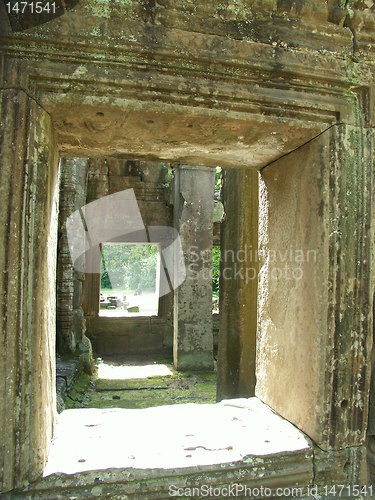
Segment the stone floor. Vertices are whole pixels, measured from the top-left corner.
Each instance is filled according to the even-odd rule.
[[[155,408],[128,410],[119,408],[66,410],[59,415],[56,431],[44,476],[57,473],[72,474],[85,471],[118,468],[154,469],[158,468],[171,469],[183,467],[219,464],[242,460],[249,456],[261,457],[280,453],[309,450],[309,444],[304,435],[291,424],[274,413],[257,398],[228,400],[217,404],[188,404],[160,406]]]
[[[97,376],[93,381],[83,374],[76,383],[66,399],[65,404],[65,409],[88,408],[118,408],[137,409],[176,404],[193,403],[216,403],[216,372],[198,372],[193,374],[188,372],[176,372],[170,359],[166,358],[152,358],[144,356],[119,356],[98,360]]]
[[[59,414],[46,468],[42,478],[31,485],[21,496],[32,499],[98,498],[148,500],[170,498],[170,488],[186,488],[237,484],[241,487],[259,487],[260,483],[271,488],[275,488],[275,470],[280,475],[282,484],[309,485],[313,478],[313,451],[307,439],[299,430],[276,414],[257,398],[229,400],[215,403],[216,373],[177,373],[168,359],[153,359],[132,356],[99,360],[96,380],[82,374],[68,394],[65,404],[71,407]],[[180,494],[178,498],[191,498]]]
[[[170,359],[152,358],[145,356],[119,356],[97,360],[97,375],[92,379],[83,373],[68,394],[65,404],[66,409],[59,417],[54,440],[44,475],[59,473],[71,474],[89,470],[113,468],[169,468],[216,464],[240,460],[249,454],[262,456],[281,452],[298,451],[310,447],[303,435],[289,423],[272,412],[269,408],[256,398],[228,400],[216,405],[216,372],[175,372]]]

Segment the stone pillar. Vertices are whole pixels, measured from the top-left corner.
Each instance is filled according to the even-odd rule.
[[[86,322],[82,306],[83,296],[82,292],[85,273],[73,269],[67,238],[65,224],[67,219],[73,212],[86,204],[88,162],[87,158],[76,158],[70,159],[66,158],[61,160],[60,193],[59,236],[57,272],[57,337],[59,353],[72,352],[78,350],[85,371],[91,375],[94,368],[92,354],[91,342],[86,336]]]
[[[175,226],[179,232],[182,244],[186,269],[186,281],[175,291],[174,302],[174,366],[180,370],[188,370],[213,369],[212,298],[212,259],[214,188],[215,172],[214,168],[180,165],[176,170],[175,181],[174,208]]]
[[[61,160],[59,219],[59,232],[57,278],[57,312],[56,319],[58,351],[62,353],[75,351],[77,343],[81,341],[84,334],[84,325],[80,319],[84,316],[81,308],[82,298],[82,288],[83,274],[74,272],[69,249],[65,227],[66,219],[76,210],[85,205],[86,201],[87,167],[87,159],[83,158],[77,159],[65,159]]]
[[[0,348],[0,491],[4,492],[24,485],[40,476],[43,470],[52,436],[55,411],[55,292],[58,197],[58,181],[57,154],[49,115],[21,90],[2,90],[0,94],[1,123],[0,146],[0,194],[2,205],[0,227],[0,311]]]
[[[217,373],[217,400],[238,397],[250,397],[255,395],[256,330],[257,326],[257,290],[258,268],[257,256],[258,238],[258,171],[247,169],[226,169],[223,173],[223,183],[222,192],[225,214],[221,227],[220,305],[219,315],[220,319]]]
[[[90,159],[88,163],[88,170],[87,193],[86,203],[90,203],[109,194],[109,170],[107,160],[103,158],[99,159]],[[99,304],[100,284],[101,274],[100,273],[86,273],[83,283],[83,298],[82,305],[86,318],[97,317],[99,313]],[[89,269],[101,269],[101,259],[97,252],[89,252],[86,256],[86,264]]]

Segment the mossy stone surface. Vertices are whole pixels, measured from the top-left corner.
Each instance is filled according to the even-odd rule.
[[[173,404],[194,403],[216,403],[216,372],[201,372],[192,374],[188,372],[176,372],[170,361],[167,367],[171,370],[172,376],[155,376],[147,378],[116,380],[92,377],[83,372],[68,394],[65,404],[66,409],[77,408],[123,408],[136,409]]]

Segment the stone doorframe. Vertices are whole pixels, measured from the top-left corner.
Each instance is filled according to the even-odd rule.
[[[83,0],[75,13],[24,33],[3,35],[1,65],[1,105],[2,117],[0,186],[4,210],[0,227],[1,258],[1,331],[4,336],[1,367],[1,433],[5,440],[1,450],[2,492],[22,486],[39,477],[46,461],[55,415],[54,341],[55,337],[55,273],[58,188],[57,169],[59,155],[90,156],[119,153],[174,161],[186,164],[260,169],[314,139],[307,155],[310,167],[319,172],[320,185],[316,185],[314,203],[321,197],[319,217],[324,235],[325,266],[320,271],[317,291],[329,301],[324,326],[313,310],[303,330],[311,325],[321,333],[316,343],[300,343],[295,360],[315,355],[318,386],[326,388],[324,397],[310,389],[302,367],[297,371],[306,392],[302,401],[297,391],[289,401],[277,399],[277,388],[295,376],[296,365],[285,362],[286,336],[274,337],[267,311],[285,299],[267,280],[267,266],[261,269],[258,358],[261,362],[265,346],[273,346],[272,357],[259,366],[258,395],[308,434],[312,431],[319,447],[327,452],[321,466],[322,474],[336,474],[337,463],[342,463],[342,474],[351,482],[357,481],[367,422],[372,321],[370,284],[373,112],[368,74],[357,71],[354,78],[347,76],[347,62],[328,53],[289,51],[266,44],[227,38],[224,31],[217,35],[167,29],[159,25],[151,31],[128,20],[130,39],[121,39],[115,34],[119,26],[107,19],[105,28],[93,12],[82,10]],[[266,224],[262,226],[261,243],[265,249],[271,240],[276,251],[283,243],[273,202],[281,203],[283,215],[288,214],[288,204],[277,189],[277,179],[284,183],[283,189],[302,205],[302,215],[308,214],[308,205],[302,203],[309,185],[300,186],[295,169],[284,180],[282,174],[289,166],[280,164],[262,170],[261,216]],[[293,307],[307,305],[308,297],[302,295]],[[76,32],[77,17],[89,32]],[[313,413],[305,415],[300,409],[307,402]],[[91,35],[104,28],[108,37]],[[278,374],[272,368],[282,364]],[[86,43],[91,36],[96,42]]]

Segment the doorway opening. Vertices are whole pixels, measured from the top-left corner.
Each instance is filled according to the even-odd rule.
[[[118,317],[132,317],[139,316],[146,317],[158,315],[159,303],[160,263],[160,252],[157,244],[141,243],[132,244],[107,242],[101,245],[102,260],[100,286],[99,316]]]
[[[189,403],[214,403],[216,399],[216,370],[197,373],[193,370],[177,371],[173,364],[173,352],[174,292],[170,264],[173,260],[169,233],[155,244],[155,228],[174,225],[173,216],[178,210],[173,202],[174,166],[164,163],[121,158],[63,158],[61,163],[60,214],[61,248],[65,251],[59,255],[57,283],[58,310],[65,308],[64,323],[68,317],[66,306],[68,301],[73,303],[73,315],[77,305],[85,323],[83,329],[76,332],[75,337],[82,335],[91,341],[96,368],[95,378],[85,375],[67,391],[65,409],[100,408],[140,408]],[[67,265],[69,250],[64,233],[64,221],[78,210],[83,213],[86,224],[90,225],[89,212],[92,206],[96,207],[109,196],[123,192],[132,188],[145,229],[131,234],[130,238],[123,234],[121,223],[113,238],[98,237],[98,251],[85,259],[91,259],[85,273],[78,273]],[[215,338],[211,356],[217,354],[218,312],[212,312],[212,292],[218,294],[219,262],[216,257],[215,286],[212,282],[212,273],[203,279],[208,283],[206,305]],[[218,256],[220,252],[220,217],[213,223],[211,214],[208,219],[213,235],[209,235],[209,241],[215,241],[215,251],[212,243],[207,244],[207,251]],[[113,216],[127,212],[120,205],[117,210],[96,210],[98,233],[102,234],[108,212]],[[218,205],[213,182],[205,200],[208,205]],[[73,284],[77,296],[68,297],[61,294]],[[189,215],[188,223],[193,229],[199,221],[198,215]],[[182,243],[194,254],[201,255],[200,248]],[[205,254],[201,261],[209,261],[207,266],[213,268],[212,259]],[[215,169],[208,169],[211,175]],[[163,272],[168,278],[163,280]]]

